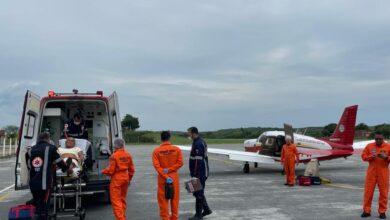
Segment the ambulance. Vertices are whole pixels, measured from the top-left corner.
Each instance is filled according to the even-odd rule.
[[[81,115],[85,127],[88,133],[89,151],[87,156],[91,163],[87,170],[88,180],[82,190],[84,194],[104,194],[109,202],[109,178],[101,174],[101,171],[108,165],[109,161],[110,152],[113,152],[113,143],[116,138],[122,138],[122,131],[117,94],[114,92],[109,96],[105,96],[101,90],[94,93],[80,93],[76,88],[70,93],[58,93],[50,90],[47,95],[42,98],[30,91],[27,91],[25,96],[19,131],[15,171],[15,190],[28,189],[28,170],[25,156],[28,148],[36,144],[38,135],[42,132],[50,132],[52,140],[56,146],[60,146],[60,141],[62,138],[65,125],[76,113]]]

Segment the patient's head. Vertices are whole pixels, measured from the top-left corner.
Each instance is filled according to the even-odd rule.
[[[66,143],[66,148],[71,148],[75,147],[75,139],[72,137],[68,137],[66,140],[65,145]]]

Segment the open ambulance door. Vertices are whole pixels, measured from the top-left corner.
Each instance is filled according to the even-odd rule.
[[[28,183],[29,179],[28,170],[26,162],[26,156],[27,148],[32,146],[36,144],[36,141],[39,134],[39,125],[40,101],[40,97],[32,92],[28,90],[26,93],[23,108],[23,112],[20,125],[18,137],[18,144],[16,156],[15,175],[15,190],[26,189],[28,188]]]
[[[111,144],[112,142],[111,146],[113,146],[113,141],[117,138],[122,138],[122,130],[120,114],[119,109],[118,97],[116,92],[115,91],[109,96],[108,101],[108,105],[110,122]]]

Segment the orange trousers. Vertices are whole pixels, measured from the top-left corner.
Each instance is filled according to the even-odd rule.
[[[295,158],[293,157],[289,158],[286,158],[284,162],[284,167],[286,178],[286,183],[295,185],[294,184],[295,182]]]
[[[116,218],[116,220],[125,220],[126,218],[126,207],[127,209],[126,198],[128,189],[129,181],[127,180],[118,180],[112,179],[110,185],[110,198],[113,211]]]
[[[366,176],[365,186],[364,197],[364,212],[369,213],[371,212],[371,205],[376,185],[378,185],[379,191],[379,197],[378,201],[379,205],[378,210],[379,213],[385,213],[387,209],[388,198],[389,184],[389,176],[387,168],[381,172],[368,172]]]
[[[159,176],[158,179],[158,183],[157,198],[159,206],[160,212],[160,218],[163,220],[178,220],[179,201],[180,197],[179,178],[179,176],[170,174],[170,175],[173,180],[174,192],[174,196],[172,200],[167,200],[165,197],[165,186],[166,182],[165,179]],[[169,215],[169,204],[171,208],[171,215]]]

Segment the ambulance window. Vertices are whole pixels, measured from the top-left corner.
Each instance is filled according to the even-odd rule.
[[[114,112],[112,116],[113,118],[114,132],[115,137],[116,137],[120,136],[118,134],[118,123],[117,119],[116,115],[117,116],[115,112]]]
[[[27,122],[25,138],[31,139],[32,137],[33,139],[34,133],[36,119],[36,116],[31,113],[27,113],[27,118],[26,122]]]

